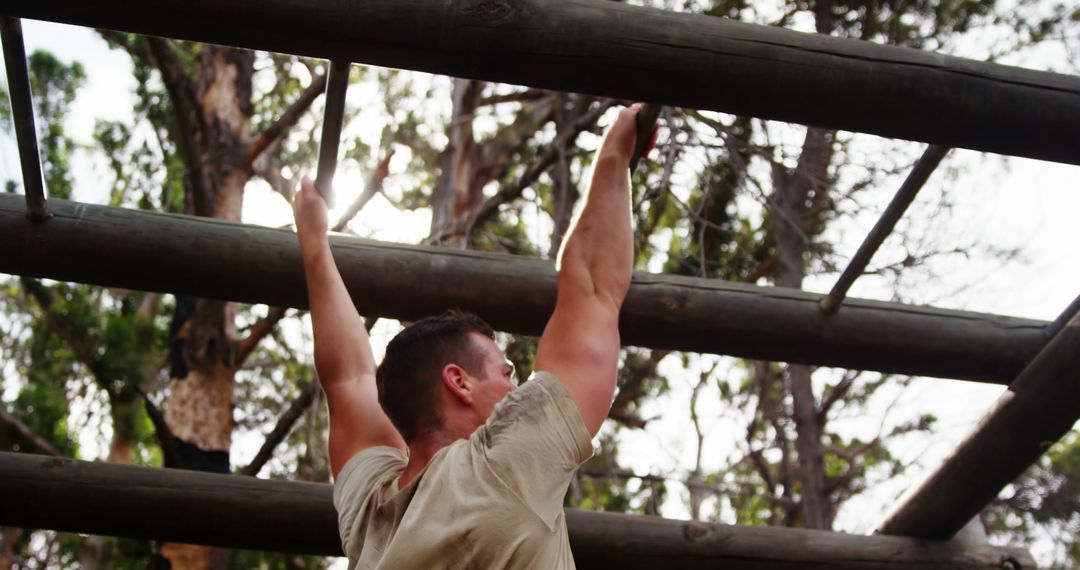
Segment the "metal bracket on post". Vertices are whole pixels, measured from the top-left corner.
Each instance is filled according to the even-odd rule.
[[[327,79],[325,109],[318,156],[315,187],[329,207],[333,201],[332,183],[337,164],[339,144],[344,118],[344,111],[351,61],[333,60],[330,64]]]
[[[0,31],[9,86],[9,95],[16,134],[25,191],[27,208],[27,219],[38,224],[52,217],[47,208],[40,157],[37,140],[32,100],[21,22],[19,18],[0,16]]]

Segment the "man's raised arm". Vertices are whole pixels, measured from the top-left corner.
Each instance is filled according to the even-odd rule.
[[[616,383],[620,342],[618,327],[619,310],[629,288],[633,262],[633,246],[631,226],[629,164],[635,141],[635,119],[641,105],[635,105],[622,110],[608,131],[594,161],[592,177],[583,208],[574,223],[562,247],[557,260],[558,290],[556,308],[541,338],[536,359],[536,370],[551,372],[560,378],[574,400],[590,434],[595,436],[609,411]]]
[[[315,362],[321,384],[327,396],[330,418],[329,453],[332,474],[336,477],[343,466],[354,454],[369,447],[384,445],[405,449],[405,443],[379,404],[375,378],[376,366],[363,320],[356,311],[337,268],[327,240],[327,208],[311,181],[305,177],[294,200],[294,213],[307,281],[311,319],[314,333]]]

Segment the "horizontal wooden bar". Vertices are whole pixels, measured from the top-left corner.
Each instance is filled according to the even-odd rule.
[[[917,488],[913,489],[879,527],[879,533],[931,539],[949,539],[997,496],[1003,488],[1018,477],[1057,441],[1070,431],[1080,418],[1080,315],[1074,315],[1027,368],[1022,372],[968,436]]]
[[[302,0],[167,0],[132,2],[125,0],[4,0],[0,12],[21,17],[310,56],[701,109],[707,109],[936,144],[1078,164],[1076,141],[1080,139],[1080,78],[1035,71],[860,41],[810,34],[699,15],[664,11],[603,0],[339,0],[313,3]]]
[[[7,76],[9,97],[20,159],[25,197],[27,218],[35,222],[44,222],[49,216],[46,200],[37,136],[30,84],[21,22],[18,18],[8,17],[0,17],[0,32]]]
[[[47,529],[238,548],[336,556],[341,555],[330,485],[275,481],[236,476],[96,463],[25,454],[0,453],[0,489],[4,490],[0,511],[0,526]],[[1011,561],[1016,569],[1036,567],[1025,549],[961,545],[882,536],[865,536],[785,528],[745,527],[569,510],[565,513],[576,563],[580,568],[681,569],[732,567],[751,569],[807,569],[834,568],[887,569],[916,568],[999,569]]]
[[[848,298],[844,311],[829,317],[817,307],[822,295],[790,289],[758,287],[703,279],[636,273],[623,308],[620,327],[623,343],[631,345],[897,373],[1002,383],[1010,382],[1046,342],[1041,321]],[[0,272],[122,288],[303,308],[308,300],[296,235],[289,231],[222,221],[52,200],[53,219],[47,224],[29,224],[17,196],[0,195]],[[413,320],[454,307],[478,313],[500,331],[539,336],[554,306],[557,282],[551,261],[446,248],[409,246],[334,235],[330,244],[360,314]]]

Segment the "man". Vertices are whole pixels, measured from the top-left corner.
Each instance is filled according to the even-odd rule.
[[[330,457],[342,543],[351,568],[421,569],[440,568],[574,568],[561,504],[575,469],[592,455],[591,442],[609,411],[615,389],[619,349],[618,314],[630,282],[633,259],[628,167],[635,140],[636,105],[621,111],[595,156],[590,190],[557,258],[558,295],[555,309],[540,340],[533,379],[515,391],[512,367],[492,339],[491,328],[474,316],[453,312],[413,323],[390,342],[382,365],[377,369],[365,330],[337,270],[328,245],[326,207],[307,178],[293,204],[307,279],[315,341],[315,362],[330,408]]]

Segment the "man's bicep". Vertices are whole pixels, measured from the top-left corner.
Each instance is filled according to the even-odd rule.
[[[373,378],[363,378],[358,380],[338,382],[324,387],[326,392],[330,418],[329,451],[332,476],[336,478],[339,472],[353,455],[365,449],[376,446],[387,446],[405,450],[407,445],[379,404]]]
[[[595,436],[609,411],[616,383],[620,343],[617,307],[594,297],[578,297],[560,300],[541,338],[536,359],[536,370],[550,372],[560,378],[573,399],[590,435]]]

